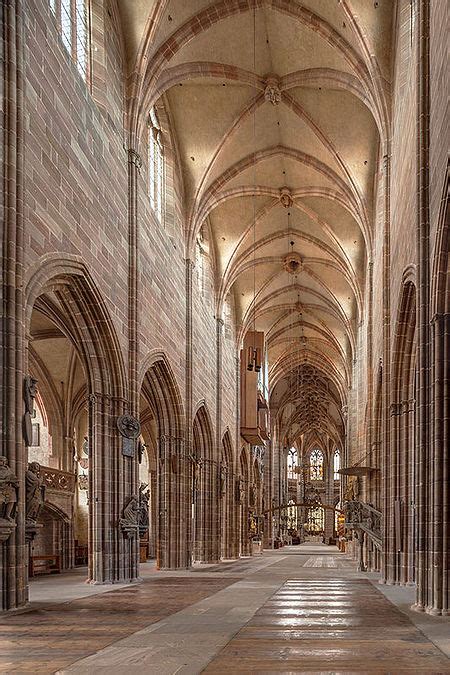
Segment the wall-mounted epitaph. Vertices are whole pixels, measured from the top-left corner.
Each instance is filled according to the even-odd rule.
[[[139,421],[131,415],[124,414],[117,418],[117,426],[122,437],[122,455],[133,458],[135,456],[137,441],[141,431],[141,427]]]

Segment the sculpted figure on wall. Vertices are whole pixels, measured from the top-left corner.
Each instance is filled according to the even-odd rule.
[[[149,484],[141,484],[139,488],[139,528],[140,536],[143,536],[149,528],[149,496],[150,498],[149,490],[146,490]]]
[[[32,417],[34,413],[34,400],[37,394],[37,380],[30,376],[26,376],[24,382],[23,396],[25,409],[23,421],[23,432],[25,445],[28,447],[32,444]]]
[[[40,464],[37,462],[31,462],[28,467],[25,477],[26,489],[26,520],[27,524],[35,524],[45,499],[45,489],[40,472]]]
[[[123,517],[121,520],[122,523],[128,525],[136,525],[138,520],[139,508],[139,501],[137,497],[133,495],[128,503],[123,510]]]
[[[223,464],[220,465],[219,478],[219,493],[222,497],[225,493],[226,489],[227,467]]]
[[[139,506],[139,498],[135,495],[133,495],[123,509],[122,514],[122,518],[119,519],[119,524],[124,534],[127,538],[131,538],[135,537],[138,531],[140,507]]]
[[[17,489],[19,484],[17,478],[8,464],[7,458],[4,456],[0,456],[0,517],[10,523],[14,523],[15,510],[15,506],[17,502]]]

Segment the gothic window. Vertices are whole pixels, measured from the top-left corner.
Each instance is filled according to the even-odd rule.
[[[297,466],[298,461],[298,457],[296,448],[291,448],[288,452],[287,460],[288,470],[288,478],[293,479],[298,478],[295,470]]]
[[[339,480],[340,478],[339,469],[340,471],[340,452],[337,448],[334,453],[333,468],[334,466],[334,480]]]
[[[308,511],[306,529],[309,534],[321,534],[324,530],[324,511],[323,507],[315,507],[313,508],[309,508]]]
[[[323,480],[323,469],[324,459],[322,451],[320,449],[316,449],[311,452],[310,457],[310,479],[316,481]]]
[[[149,132],[148,155],[149,177],[149,188],[150,204],[160,224],[163,219],[163,205],[164,173],[163,148],[161,131],[156,113],[153,107],[149,114]]]
[[[86,0],[50,0],[50,8],[56,19],[59,31],[64,45],[71,57],[84,80],[88,80],[89,70],[89,54],[90,50],[88,5]]]

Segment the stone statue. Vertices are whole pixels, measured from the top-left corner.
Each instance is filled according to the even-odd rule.
[[[219,478],[219,483],[220,495],[224,496],[226,489],[226,485],[227,469],[225,465],[221,463],[220,467]]]
[[[190,454],[190,458],[192,462],[193,472],[193,490],[194,498],[199,488],[199,481],[203,463],[203,459],[196,454]]]
[[[17,500],[17,490],[19,483],[17,478],[9,466],[7,458],[4,456],[0,456],[0,517],[10,523],[14,523],[15,507]]]
[[[31,462],[29,465],[25,475],[26,493],[26,523],[31,525],[35,524],[45,499],[45,487],[40,472],[40,464],[37,462]]]
[[[137,535],[139,530],[139,520],[140,508],[138,495],[133,495],[123,509],[122,514],[122,518],[119,519],[119,524],[125,537],[131,539]]]
[[[236,485],[236,501],[241,504],[245,504],[245,498],[246,494],[244,481],[241,475],[237,478]]]
[[[149,491],[147,490],[148,484],[141,484],[139,488],[139,530],[140,536],[143,536],[149,527]]]
[[[25,413],[33,414],[34,410],[34,400],[37,394],[37,380],[30,376],[26,376],[24,384],[24,393]]]
[[[137,496],[133,495],[123,510],[123,516],[121,520],[121,524],[126,525],[137,525],[138,521],[139,509],[139,500]]]
[[[23,421],[23,432],[25,445],[28,447],[32,444],[32,424],[31,420],[34,413],[34,402],[37,392],[37,380],[30,376],[26,376],[24,382],[23,396],[24,400],[25,409]]]

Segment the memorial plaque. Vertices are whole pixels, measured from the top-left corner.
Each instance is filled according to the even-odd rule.
[[[135,440],[136,439],[123,437],[122,442],[123,440],[122,447],[122,455],[125,456],[129,457],[134,458],[135,454]]]

